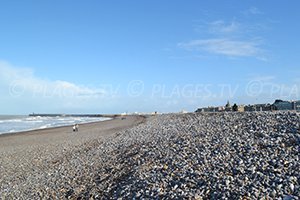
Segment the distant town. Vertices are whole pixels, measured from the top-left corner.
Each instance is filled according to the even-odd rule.
[[[233,104],[232,106],[228,100],[226,106],[211,107],[207,107],[199,108],[195,111],[198,112],[227,112],[231,111],[240,112],[244,112],[263,111],[272,111],[281,110],[300,111],[300,101],[286,101],[278,99],[272,104],[268,103],[269,104],[263,104],[245,105],[241,105]]]

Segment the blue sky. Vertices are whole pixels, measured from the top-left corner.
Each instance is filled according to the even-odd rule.
[[[182,110],[194,111],[198,107],[224,105],[227,100],[241,104],[272,102],[278,98],[290,100],[300,99],[299,34],[299,1],[162,1],[155,0],[109,1],[73,1],[60,0],[34,1],[0,1],[0,88],[1,102],[0,114],[25,114],[33,112],[68,113],[110,113],[133,112],[176,112]]]

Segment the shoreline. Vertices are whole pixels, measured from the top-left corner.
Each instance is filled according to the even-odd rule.
[[[61,125],[63,126],[58,126],[43,128],[30,129],[21,131],[12,132],[8,132],[0,133],[0,138],[4,136],[19,134],[25,134],[29,132],[34,132],[44,130],[49,130],[58,128],[71,127],[74,125]],[[113,120],[118,117],[106,117],[110,119],[108,119],[100,121],[87,122],[79,123],[79,125],[85,125],[89,124],[98,123],[100,122]]]
[[[81,144],[85,141],[104,138],[110,136],[119,131],[125,129],[132,127],[142,122],[146,119],[142,116],[125,116],[127,117],[123,120],[119,117],[107,120],[80,124],[78,132],[73,132],[72,127],[73,125],[64,126],[47,128],[43,129],[37,129],[28,131],[12,133],[2,134],[0,136],[0,153],[5,152],[14,151],[17,149],[21,149],[26,150],[27,147],[31,147],[47,145],[54,145],[58,146],[67,143],[76,145]]]

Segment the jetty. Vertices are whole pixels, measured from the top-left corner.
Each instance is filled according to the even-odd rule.
[[[121,115],[115,114],[47,114],[43,113],[45,114],[37,113],[33,113],[28,115],[31,117],[39,117],[37,116],[44,117],[100,117],[98,118],[102,117],[113,118],[120,116]]]

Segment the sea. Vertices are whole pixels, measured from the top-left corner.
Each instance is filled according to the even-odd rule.
[[[11,133],[27,131],[32,130],[42,129],[56,127],[78,124],[94,122],[109,120],[111,118],[91,117],[66,117],[60,116],[50,117],[46,117],[22,115],[0,115],[0,134]]]

